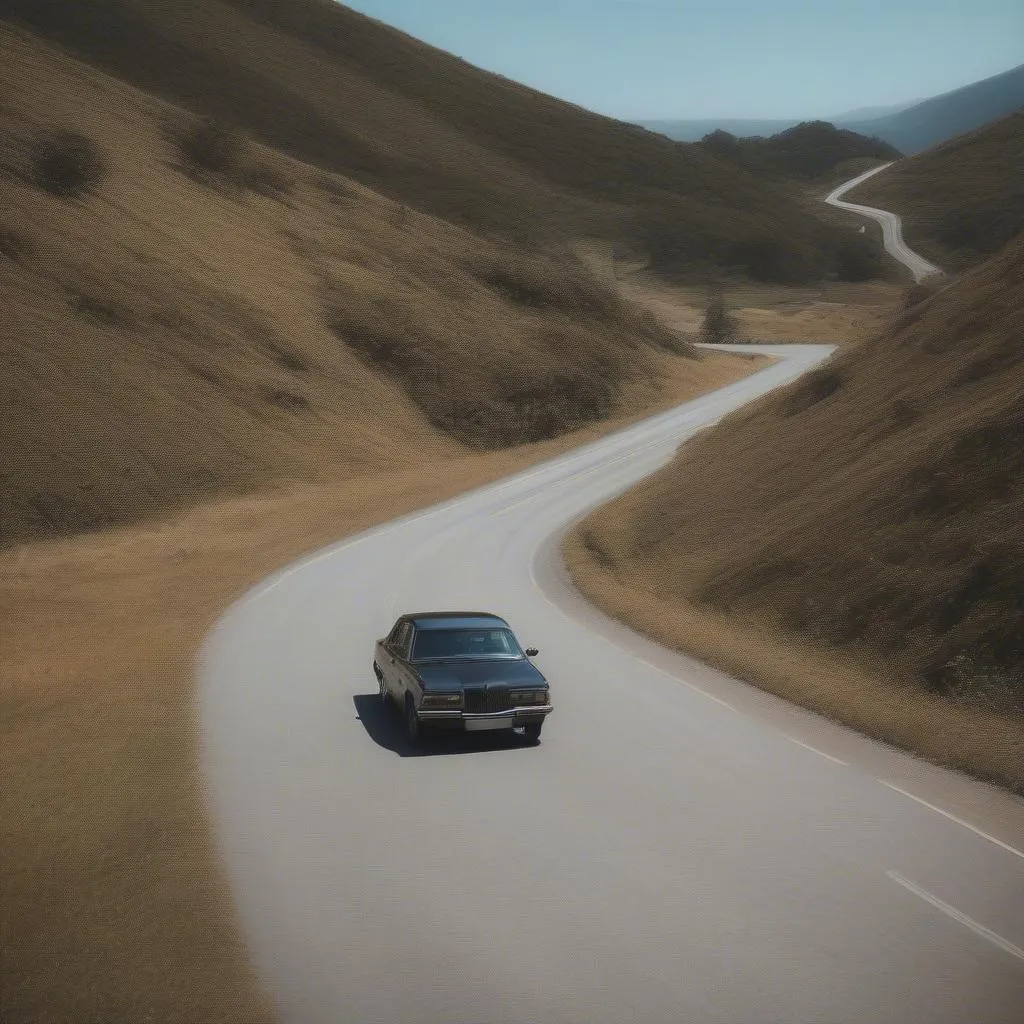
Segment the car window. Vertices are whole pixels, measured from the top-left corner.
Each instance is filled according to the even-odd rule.
[[[503,659],[523,657],[522,652],[510,629],[453,629],[423,630],[417,632],[413,648],[412,660],[417,661],[444,658],[483,659]]]
[[[410,636],[412,632],[412,624],[407,621],[400,626],[393,645],[396,653],[404,659],[408,658]]]

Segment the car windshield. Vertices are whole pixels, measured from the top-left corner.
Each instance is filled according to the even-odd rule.
[[[411,660],[416,662],[441,659],[510,659],[524,657],[523,653],[511,631],[499,628],[464,628],[460,629],[438,629],[418,630],[414,642]]]

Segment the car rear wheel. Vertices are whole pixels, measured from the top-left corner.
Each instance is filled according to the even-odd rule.
[[[413,745],[417,745],[421,742],[422,736],[422,727],[418,718],[415,707],[411,698],[407,696],[405,704],[405,714],[407,731],[409,740]]]
[[[384,679],[383,675],[378,668],[377,670],[377,674],[379,689],[379,695],[382,703],[386,708],[390,702],[390,698]]]
[[[543,721],[531,723],[524,725],[524,737],[533,744],[539,742],[542,730]]]

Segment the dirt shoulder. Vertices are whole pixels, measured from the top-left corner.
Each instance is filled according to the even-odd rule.
[[[1020,650],[1024,550],[1019,522],[1024,480],[1020,440],[1024,414],[1024,368],[1020,356],[1022,236],[983,265],[907,303],[888,330],[840,352],[826,365],[736,413],[685,443],[670,464],[583,520],[566,549],[576,583],[597,605],[643,632],[790,700],[929,759],[1024,794],[1024,691]]]
[[[592,516],[566,537],[562,549],[571,580],[584,597],[602,611],[662,645],[691,656],[778,697],[896,747],[1017,792],[1024,792],[1024,721],[966,704],[954,704],[940,695],[926,693],[885,672],[882,665],[869,666],[839,652],[828,652],[780,633],[772,623],[747,620],[711,611],[677,596],[668,597],[655,586],[653,567],[634,563],[628,573],[609,563],[588,538],[594,523]],[[604,529],[620,526],[628,513],[618,502],[599,511]]]
[[[6,1024],[41,1024],[68,1020],[258,1022],[273,1020],[273,1009],[248,964],[205,815],[203,785],[197,771],[197,727],[194,704],[194,662],[201,640],[225,607],[273,569],[319,546],[488,482],[625,425],[635,414],[563,438],[499,453],[429,461],[413,470],[372,474],[202,506],[170,521],[13,549],[0,555],[0,619],[5,624],[0,660],[0,768],[6,781],[0,815],[4,854],[0,930],[3,942],[0,1017]],[[699,362],[664,357],[669,386],[656,398],[648,395],[642,416],[711,390],[764,365],[764,360],[719,356]]]

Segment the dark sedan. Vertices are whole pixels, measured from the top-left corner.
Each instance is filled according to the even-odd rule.
[[[494,614],[476,612],[433,612],[402,615],[386,637],[376,641],[373,666],[382,700],[403,710],[410,739],[418,743],[426,729],[450,729],[472,731],[522,728],[527,739],[538,742],[545,718],[552,710],[548,682],[529,659],[539,652],[533,648],[522,649],[507,622]]]

